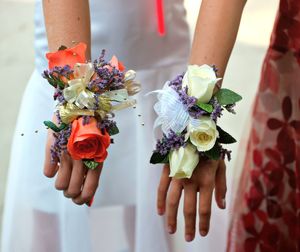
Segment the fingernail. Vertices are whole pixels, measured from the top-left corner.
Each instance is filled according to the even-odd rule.
[[[173,229],[172,226],[168,226],[168,231],[171,235],[173,233]]]
[[[93,206],[92,205],[94,200],[94,196],[90,201],[85,204],[89,207]]]
[[[164,214],[164,210],[162,208],[158,208],[157,213],[158,211],[158,215],[163,215]]]
[[[224,199],[222,199],[222,206],[224,210],[226,207],[226,200]]]
[[[207,231],[205,230],[201,230],[200,232],[201,236],[206,236],[207,235]]]
[[[193,236],[188,234],[189,235],[185,235],[185,239],[188,243],[189,242],[193,240]]]

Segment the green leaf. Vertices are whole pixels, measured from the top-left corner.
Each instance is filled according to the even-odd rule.
[[[99,165],[101,163],[96,162],[92,160],[84,160],[83,162],[85,166],[89,169],[93,169],[92,170],[96,169]]]
[[[66,50],[68,48],[66,46],[62,45],[58,48],[59,51]]]
[[[233,104],[243,99],[242,98],[239,94],[238,94],[228,89],[222,88],[215,94],[215,96],[220,104],[220,105],[224,105]]]
[[[212,113],[213,111],[213,106],[211,104],[207,104],[199,102],[197,102],[197,106],[203,110],[209,113]]]
[[[55,132],[59,132],[67,127],[68,125],[64,123],[61,123],[59,127],[51,121],[45,121],[43,122],[45,126],[50,128],[51,129]]]
[[[163,163],[164,164],[169,163],[169,153],[168,153],[165,155],[161,155],[161,154],[157,152],[153,152],[152,157],[151,155],[150,163],[153,164]]]
[[[231,144],[236,142],[236,139],[230,135],[230,134],[226,132],[218,126],[217,125],[217,129],[219,133],[219,135],[218,142],[224,144]]]
[[[220,159],[221,151],[220,153],[221,149],[220,145],[219,145],[216,143],[214,147],[208,151],[204,152],[205,155],[210,159],[214,160],[218,160]]]
[[[110,136],[115,135],[119,133],[119,130],[117,126],[116,125],[112,125],[114,126],[108,129],[110,130],[108,132]]]

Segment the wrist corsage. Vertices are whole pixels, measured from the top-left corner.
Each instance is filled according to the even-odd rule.
[[[136,105],[136,100],[129,98],[140,91],[140,84],[135,81],[136,74],[133,70],[125,71],[125,67],[114,55],[108,63],[104,58],[105,51],[103,50],[101,56],[92,63],[86,61],[85,55],[87,46],[82,42],[72,48],[68,48],[61,46],[57,52],[46,54],[49,64],[49,70],[45,70],[42,76],[55,88],[54,99],[57,103],[55,110],[55,116],[53,121],[45,121],[44,123],[48,128],[52,129],[55,140],[51,148],[51,153],[52,161],[59,161],[61,156],[62,151],[67,151],[74,160],[83,160],[84,164],[90,169],[94,169],[107,158],[107,149],[114,140],[110,137],[120,132],[114,120],[113,121],[115,111],[127,108]]]
[[[158,102],[154,105],[154,109],[158,116],[153,127],[161,126],[163,134],[162,139],[158,140],[150,161],[151,164],[164,163],[169,163],[170,167],[170,177],[181,178],[190,178],[200,159],[204,158],[216,160],[227,157],[229,161],[231,152],[224,148],[222,144],[229,144],[237,142],[232,136],[217,126],[217,119],[221,117],[224,110],[235,114],[234,105],[243,98],[231,90],[223,88],[218,89],[218,82],[222,79],[217,77],[217,69],[213,66],[204,65],[200,66],[196,65],[189,65],[186,73],[178,76],[172,81],[168,81],[161,90],[154,91],[157,95]]]

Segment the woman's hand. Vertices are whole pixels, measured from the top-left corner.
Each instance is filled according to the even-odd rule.
[[[98,187],[100,174],[102,169],[102,164],[93,170],[86,168],[81,160],[73,160],[66,150],[64,153],[63,151],[60,162],[51,163],[51,154],[50,150],[52,145],[54,142],[53,130],[49,129],[48,134],[46,145],[46,151],[44,167],[44,173],[46,177],[53,178],[58,172],[55,184],[56,190],[62,190],[66,198],[71,198],[74,203],[81,205],[85,203],[88,205],[90,205],[96,191]]]
[[[162,172],[160,183],[158,188],[157,209],[159,215],[164,215],[166,211],[167,219],[168,231],[171,235],[176,232],[178,208],[182,192],[184,192],[184,207],[185,229],[185,238],[188,242],[193,240],[195,236],[196,215],[197,205],[198,204],[200,222],[199,223],[199,231],[202,236],[206,236],[209,230],[211,211],[211,206],[213,194],[213,190],[215,189],[215,197],[217,204],[221,209],[225,209],[226,205],[225,200],[226,190],[226,166],[223,160],[218,161],[209,160],[205,161],[200,161],[191,178],[189,179],[177,179],[169,177],[169,166],[165,165]],[[201,193],[197,201],[197,193]]]

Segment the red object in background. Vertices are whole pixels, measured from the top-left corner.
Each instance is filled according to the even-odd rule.
[[[157,20],[157,29],[158,33],[160,36],[164,36],[165,34],[165,24],[164,13],[164,9],[163,0],[156,0],[156,4]]]

